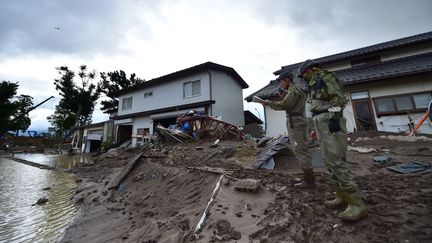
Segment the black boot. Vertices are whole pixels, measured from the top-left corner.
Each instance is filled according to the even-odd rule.
[[[304,175],[303,180],[299,182],[294,184],[294,188],[303,189],[307,189],[316,187],[315,186],[315,177],[312,169],[306,169],[308,170],[304,170]]]

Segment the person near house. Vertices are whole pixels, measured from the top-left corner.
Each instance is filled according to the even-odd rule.
[[[313,124],[314,124],[321,150],[324,156],[326,165],[330,173],[336,193],[336,199],[324,202],[326,206],[333,207],[341,206],[347,204],[347,208],[338,215],[344,220],[355,221],[367,216],[367,209],[362,200],[361,194],[354,180],[354,176],[346,159],[347,141],[347,137],[346,120],[343,116],[343,110],[347,102],[340,83],[334,74],[319,67],[317,63],[311,60],[307,60],[298,68],[298,76],[304,79],[308,87],[308,100],[313,117]]]
[[[312,157],[307,144],[307,122],[305,114],[305,108],[306,96],[300,88],[294,84],[292,72],[283,72],[277,79],[279,83],[280,96],[284,98],[279,101],[274,101],[264,100],[261,104],[267,105],[271,108],[277,110],[286,110],[286,124],[290,140],[290,144],[292,144],[292,149],[295,156],[300,161],[300,166],[303,172],[303,179],[294,184],[294,187],[302,189],[311,188],[315,186],[315,179],[312,167]]]

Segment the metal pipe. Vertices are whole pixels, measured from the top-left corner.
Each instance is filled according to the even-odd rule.
[[[49,100],[55,97],[53,96],[52,96],[48,98],[43,101],[37,105],[30,108],[27,112],[27,113],[35,109]]]
[[[209,100],[212,100],[212,75],[209,69],[207,69],[207,72],[209,76]],[[212,112],[213,108],[211,103],[209,107],[210,109],[209,108],[209,113],[208,115],[212,116],[213,114]]]

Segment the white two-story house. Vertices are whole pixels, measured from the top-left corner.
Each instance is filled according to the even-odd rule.
[[[156,126],[160,124],[166,127],[175,123],[178,116],[192,109],[197,111],[204,112],[209,115],[218,117],[222,120],[238,126],[244,126],[243,98],[242,91],[249,86],[233,68],[210,62],[206,62],[198,65],[156,78],[123,90],[119,94],[119,103],[118,114],[114,118],[114,123],[117,128],[117,142],[121,143],[128,140],[132,140],[132,144],[136,146],[137,136],[150,135],[155,132]]]

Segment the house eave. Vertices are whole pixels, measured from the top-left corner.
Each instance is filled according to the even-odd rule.
[[[214,104],[217,102],[214,100],[209,100],[205,101],[187,104],[162,108],[151,110],[140,112],[132,113],[113,117],[114,120],[118,120],[123,119],[135,117],[142,116],[157,114],[161,113],[174,111],[187,109],[191,109],[200,107],[208,105]]]

